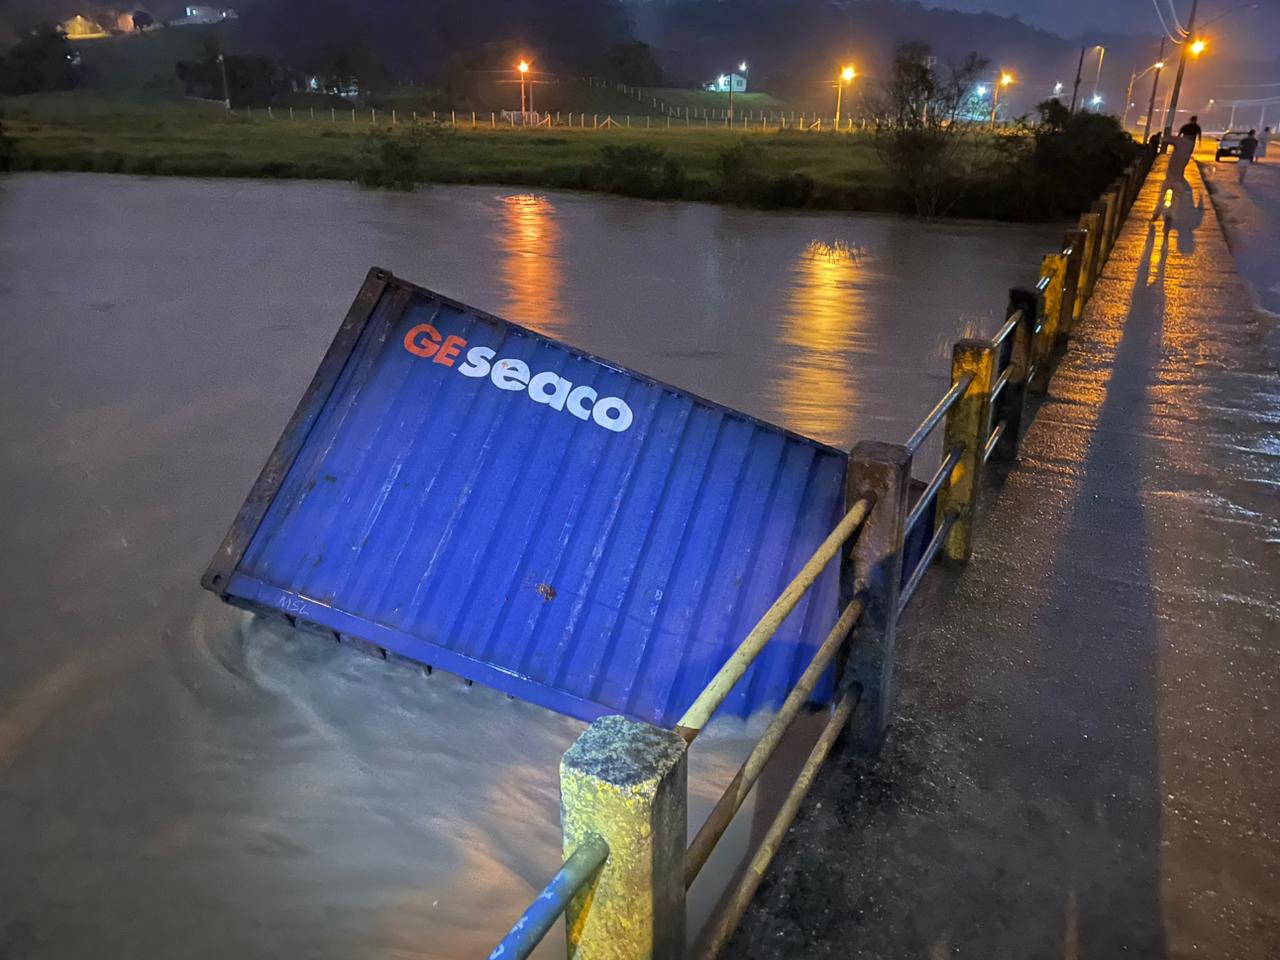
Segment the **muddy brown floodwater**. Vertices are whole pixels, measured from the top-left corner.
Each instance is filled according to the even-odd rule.
[[[197,580],[372,265],[815,438],[835,443],[904,437],[946,386],[948,344],[963,333],[995,330],[1008,286],[1034,282],[1040,256],[1061,238],[1061,227],[917,222],[888,217],[785,214],[480,187],[433,188],[411,195],[373,193],[343,184],[129,178],[73,174],[0,177],[0,957],[482,957],[559,864],[557,759],[583,725],[458,680],[362,657],[344,647],[257,622],[200,591]],[[694,827],[733,773],[757,721],[715,724],[693,752],[690,776]],[[750,805],[693,890],[692,915],[703,917],[748,846]]]

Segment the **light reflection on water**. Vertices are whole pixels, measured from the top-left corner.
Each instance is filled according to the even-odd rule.
[[[498,225],[500,246],[504,254],[501,265],[503,280],[506,287],[506,302],[500,313],[520,323],[534,327],[552,337],[563,337],[564,317],[558,294],[563,280],[562,241],[554,204],[545,197],[525,194],[502,197],[502,218]]]
[[[841,242],[812,241],[804,248],[792,265],[788,296],[779,331],[781,343],[804,353],[807,362],[795,366],[773,383],[777,405],[790,411],[792,428],[807,436],[818,438],[837,436],[848,420],[858,392],[859,374],[848,360],[849,354],[869,350],[866,324],[863,270],[870,266],[860,247]]]

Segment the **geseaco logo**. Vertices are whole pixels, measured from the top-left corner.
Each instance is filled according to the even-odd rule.
[[[590,420],[612,432],[625,432],[633,422],[633,411],[620,397],[600,397],[591,386],[577,385],[551,371],[532,374],[528,365],[522,360],[515,358],[494,359],[496,351],[489,347],[477,346],[466,351],[464,363],[455,367],[455,361],[468,343],[464,338],[454,335],[444,336],[434,325],[423,323],[410,329],[403,340],[405,349],[412,354],[455,369],[464,376],[489,379],[496,388],[507,391],[525,391],[532,401],[569,414],[583,421]]]

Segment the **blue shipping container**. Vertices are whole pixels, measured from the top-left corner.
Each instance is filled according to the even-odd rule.
[[[202,582],[229,602],[289,615],[583,719],[616,712],[669,728],[841,517],[847,455],[564,345],[373,269]],[[837,617],[838,563],[833,561],[723,709],[741,715],[780,703]]]

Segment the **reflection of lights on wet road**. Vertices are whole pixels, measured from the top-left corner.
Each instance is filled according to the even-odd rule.
[[[863,250],[858,246],[838,241],[831,243],[815,241],[808,244],[792,266],[788,299],[780,326],[780,342],[791,351],[791,358],[776,386],[779,407],[788,411],[788,419],[799,432],[816,439],[830,441],[838,438],[848,425],[849,413],[856,395],[855,356],[865,351],[865,291],[862,273]]]
[[[562,312],[559,298],[562,270],[561,246],[563,242],[553,202],[544,197],[526,194],[503,197],[500,246],[504,254],[501,270],[506,290],[505,314],[517,322],[531,326],[554,337],[562,325]]]

